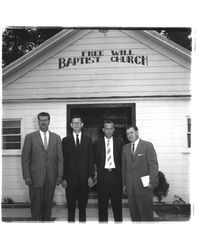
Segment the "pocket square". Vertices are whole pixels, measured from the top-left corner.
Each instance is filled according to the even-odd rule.
[[[143,156],[145,154],[139,154],[136,156]]]

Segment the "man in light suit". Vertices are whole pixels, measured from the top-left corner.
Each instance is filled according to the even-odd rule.
[[[88,198],[89,189],[93,184],[94,172],[93,151],[93,147],[91,139],[82,133],[83,122],[81,117],[77,115],[72,117],[70,125],[74,133],[62,139],[62,145],[64,161],[63,180],[62,185],[65,189],[67,202],[68,212],[68,222],[75,222],[75,212],[76,204],[78,201],[79,215],[79,222],[86,222],[86,209]]]
[[[154,148],[151,142],[146,141],[139,139],[139,132],[137,127],[131,125],[126,127],[126,131],[127,137],[130,142],[123,147],[122,160],[123,184],[123,192],[127,195],[130,214],[132,221],[153,221],[153,190],[158,184],[158,165],[157,156]]]
[[[98,175],[97,179],[98,193],[98,202],[99,222],[108,222],[108,210],[109,200],[111,200],[111,204],[114,216],[114,220],[117,222],[122,222],[122,161],[122,149],[124,142],[120,139],[113,136],[115,131],[114,124],[111,120],[105,119],[103,129],[104,136],[96,141],[94,145],[95,161]]]
[[[48,128],[50,121],[50,114],[43,112],[38,114],[38,118],[39,130],[35,132],[26,135],[24,144],[22,152],[22,165],[23,177],[26,183],[29,187],[29,191],[31,206],[31,215],[33,221],[51,221],[51,216],[52,208],[55,186],[61,184],[62,180],[63,170],[63,160],[61,140],[58,135],[49,131]]]

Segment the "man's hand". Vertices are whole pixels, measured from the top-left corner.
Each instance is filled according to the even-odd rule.
[[[94,184],[93,178],[91,177],[89,177],[88,180],[88,186],[91,188]]]
[[[57,177],[56,184],[56,185],[60,185],[62,182],[62,178],[61,177]]]
[[[123,189],[123,193],[126,194],[126,186],[124,184]]]
[[[149,181],[149,183],[147,187],[149,189],[153,189],[153,187]]]
[[[33,185],[32,184],[32,182],[31,178],[26,178],[25,180],[25,184],[29,186]]]
[[[63,188],[67,188],[67,181],[65,180],[62,181],[62,186]]]

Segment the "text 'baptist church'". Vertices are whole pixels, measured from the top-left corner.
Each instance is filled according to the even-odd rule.
[[[97,63],[101,62],[102,58],[106,55],[104,50],[95,50],[93,51],[82,51],[80,57],[79,57],[59,58],[59,67],[57,68],[61,69],[65,67],[73,66],[81,64],[86,64]],[[109,58],[110,62],[117,62],[134,64],[148,66],[148,56],[142,55],[135,55],[132,49],[129,50],[112,50],[111,49]]]

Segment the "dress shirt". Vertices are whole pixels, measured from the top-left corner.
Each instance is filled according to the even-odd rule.
[[[113,151],[113,137],[112,137],[109,139],[108,140],[105,136],[104,138],[105,144],[105,152],[107,157],[107,145],[109,140],[109,146],[110,150],[111,158],[112,165],[110,167],[108,161],[107,163],[107,158],[106,156],[105,163],[105,169],[114,168],[115,168],[114,156]]]
[[[39,130],[42,140],[44,146],[44,135],[46,132],[47,142],[47,146],[49,142],[49,131],[48,130],[44,133],[43,131]]]
[[[82,134],[81,131],[78,135],[79,141],[79,145],[81,142],[81,138]],[[75,145],[77,145],[76,141],[77,135],[76,137],[77,134],[73,132],[74,139],[75,141]]]
[[[133,143],[134,143],[135,147],[134,153],[136,151],[138,144],[140,140],[140,138],[139,138],[134,142],[131,142],[131,151],[133,151],[132,147]]]

